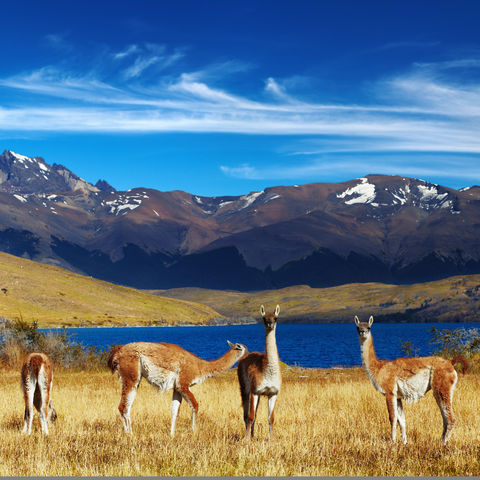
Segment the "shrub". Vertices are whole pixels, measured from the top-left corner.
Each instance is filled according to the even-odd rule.
[[[402,341],[401,344],[401,350],[406,356],[407,357],[411,358],[412,357],[417,357],[420,351],[420,349],[416,347],[415,346],[411,341]]]
[[[472,328],[468,329],[462,328],[458,328],[453,330],[447,329],[440,330],[434,327],[429,331],[434,335],[430,343],[434,345],[438,345],[438,349],[433,353],[448,358],[452,358],[457,355],[465,356],[469,361],[470,365],[470,370],[476,371],[480,370],[480,333],[477,328]]]
[[[20,318],[12,322],[7,320],[0,329],[0,359],[3,365],[16,369],[20,368],[24,357],[29,353],[36,351],[46,353],[57,367],[87,369],[105,368],[108,353],[96,347],[86,347],[73,340],[71,335],[65,329],[58,332],[43,332],[38,329],[38,325],[36,321],[29,323]]]
[[[462,355],[469,357],[476,353],[480,353],[480,334],[477,328],[466,329],[464,328],[458,328],[453,330],[447,329],[438,330],[435,326],[429,332],[433,333],[433,338],[429,344],[438,345],[439,349],[434,353],[446,357],[452,357],[456,355]]]

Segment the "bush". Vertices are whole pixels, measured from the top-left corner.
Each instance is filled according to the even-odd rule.
[[[458,328],[453,330],[447,329],[440,330],[434,327],[429,332],[433,333],[433,338],[430,342],[430,344],[439,345],[439,349],[434,353],[446,357],[452,357],[456,355],[462,355],[468,357],[480,352],[480,334],[477,328],[466,329],[464,328]]]
[[[24,357],[30,352],[42,352],[48,354],[56,367],[86,369],[92,369],[105,368],[108,352],[101,350],[96,347],[85,347],[72,339],[71,335],[65,329],[58,332],[41,332],[36,321],[29,323],[20,318],[12,322],[5,322],[0,329],[0,359],[3,365],[16,369],[20,368]]]
[[[430,343],[434,345],[439,345],[434,354],[450,359],[457,355],[463,356],[469,360],[470,365],[470,369],[476,371],[480,370],[480,332],[475,328],[466,329],[464,328],[458,328],[453,330],[447,329],[440,330],[434,327],[429,331],[434,335]]]
[[[420,351],[420,349],[415,346],[411,341],[402,341],[401,344],[401,350],[404,354],[405,356],[409,358],[414,357],[418,357],[418,355]]]

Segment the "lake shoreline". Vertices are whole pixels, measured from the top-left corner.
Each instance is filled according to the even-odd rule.
[[[133,327],[77,327],[64,330],[56,328],[41,330],[52,335],[66,333],[74,341],[87,347],[94,347],[104,350],[114,345],[122,345],[133,342],[154,342],[176,344],[205,360],[215,360],[227,350],[227,341],[244,344],[251,351],[263,352],[265,348],[265,333],[262,323],[251,324],[215,326],[208,328],[191,328],[177,327],[165,328],[141,326]],[[352,367],[361,364],[360,346],[354,322],[349,323],[297,324],[277,324],[276,339],[280,359],[288,365],[315,368],[328,368],[336,366]],[[434,331],[461,329],[470,330],[480,330],[480,322],[472,323],[454,324],[442,323],[420,323],[407,325],[400,323],[375,323],[372,330],[378,358],[391,359],[405,356],[404,345],[407,344],[419,356],[433,355],[439,346],[432,342],[435,338]]]
[[[111,328],[154,328],[207,327],[217,327],[236,326],[262,324],[261,320],[249,322],[232,322],[209,324],[175,324],[153,325],[136,324],[122,325],[67,325],[61,326],[55,325],[51,326],[47,325],[38,327],[40,331],[47,329],[51,330],[55,329],[60,330],[64,329]],[[442,323],[451,325],[462,324],[475,324],[479,321],[444,321],[440,322],[436,321],[425,321],[421,322],[417,321],[397,320],[379,320],[375,319],[375,324],[401,324],[408,325],[435,324]],[[337,325],[353,323],[353,317],[351,321],[290,321],[278,322],[279,325]]]

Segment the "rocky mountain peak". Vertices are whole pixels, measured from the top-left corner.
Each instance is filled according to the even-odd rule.
[[[96,182],[95,186],[98,190],[102,191],[111,192],[116,192],[116,189],[112,186],[105,180],[104,179],[100,179]]]
[[[27,194],[34,193],[41,194],[79,190],[79,189],[94,192],[98,192],[97,188],[80,178],[64,166],[57,164],[51,166],[45,162],[43,158],[39,157],[28,157],[6,149],[0,156],[0,191],[10,193]]]

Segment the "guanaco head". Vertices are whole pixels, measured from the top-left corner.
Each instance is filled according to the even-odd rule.
[[[272,330],[275,328],[277,321],[278,316],[280,312],[280,307],[281,306],[277,305],[275,311],[270,313],[266,313],[263,305],[261,305],[260,310],[261,315],[263,319],[265,328],[267,331]]]
[[[246,346],[242,344],[238,343],[233,343],[228,340],[227,341],[227,342],[231,349],[234,350],[238,351],[238,358],[240,358],[244,356],[246,354],[248,354],[248,350]]]
[[[360,322],[359,317],[355,315],[354,320],[357,327],[357,332],[359,336],[361,342],[363,342],[369,337],[372,323],[373,323],[373,316],[370,316],[368,322]]]
[[[56,421],[57,417],[57,414],[54,408],[53,407],[52,401],[50,399],[48,407],[47,420],[52,422],[52,423]]]

